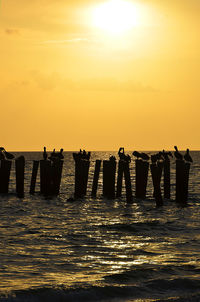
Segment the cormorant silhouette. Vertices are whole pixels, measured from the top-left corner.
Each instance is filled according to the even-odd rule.
[[[184,157],[185,161],[190,162],[192,163],[193,161],[189,153],[189,149],[187,149],[185,154]]]
[[[43,155],[43,159],[46,160],[47,160],[48,155],[46,151],[46,147],[44,147]]]
[[[158,152],[158,153],[151,155],[151,160],[154,165],[157,161],[162,160],[164,159],[163,154],[162,152]]]
[[[143,160],[149,160],[150,157],[145,153],[141,152],[143,153],[137,152],[139,151],[135,151],[132,153],[134,157],[135,156],[137,159],[141,158]]]
[[[172,152],[168,151],[167,153],[164,149],[162,152],[162,154],[165,160],[169,160],[169,156],[173,158]]]
[[[175,152],[174,151],[174,156],[175,156],[177,160],[183,160],[183,156],[178,150],[177,146],[174,146]]]

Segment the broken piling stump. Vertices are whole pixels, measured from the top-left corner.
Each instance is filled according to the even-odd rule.
[[[170,161],[169,159],[165,159],[164,162],[164,198],[169,199],[170,199]]]
[[[5,194],[9,193],[8,192],[9,186],[10,175],[11,167],[12,162],[8,160],[1,160],[0,163],[0,193]]]
[[[24,156],[19,156],[15,161],[16,177],[16,193],[19,198],[23,198],[24,196],[24,180],[25,164],[25,160]]]
[[[35,192],[36,181],[38,170],[39,165],[39,161],[34,160],[33,163],[32,175],[31,179],[30,190],[30,194],[34,194]]]
[[[118,167],[117,182],[117,186],[116,197],[118,197],[116,198],[121,197],[122,192],[122,188],[123,174],[124,170],[123,172],[123,161],[121,160],[120,159],[118,163]]]
[[[156,206],[161,206],[163,205],[163,201],[161,192],[160,183],[162,171],[161,172],[162,166],[163,165],[158,165],[154,163],[150,165],[151,172],[152,176],[153,185],[154,189],[154,195],[156,203]]]
[[[186,163],[182,160],[176,160],[176,202],[182,205],[183,205],[187,204],[188,196],[188,189],[189,179],[190,163]]]
[[[91,195],[94,197],[96,197],[96,196],[98,185],[99,176],[100,172],[101,164],[101,160],[96,160],[95,165],[94,177],[93,178],[92,191]]]
[[[110,199],[114,199],[115,197],[115,181],[116,165],[116,161],[114,160],[104,160],[103,163],[103,196],[104,196]]]
[[[136,194],[135,192],[136,198],[142,198],[140,199],[146,198],[146,192],[148,177],[149,164],[147,161],[143,161],[143,160],[137,159],[135,162],[136,171],[135,169],[136,176]]]

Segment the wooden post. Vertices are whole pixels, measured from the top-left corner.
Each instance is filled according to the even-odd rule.
[[[170,199],[170,161],[169,159],[165,159],[164,164],[164,198],[169,199]]]
[[[40,193],[46,196],[51,195],[52,177],[52,172],[51,161],[49,160],[40,160]]]
[[[24,156],[21,156],[15,160],[16,176],[16,193],[19,198],[23,198],[24,196],[24,180],[25,164],[25,160]]]
[[[116,195],[117,199],[119,197],[121,197],[122,189],[123,172],[123,161],[121,160],[119,160],[118,165],[118,169],[117,184],[117,190]]]
[[[7,194],[8,192],[9,185],[10,175],[11,166],[12,162],[8,160],[1,160],[0,163],[0,193]]]
[[[87,188],[88,178],[89,173],[90,161],[85,159],[83,161],[82,159],[83,171],[83,196],[85,196],[87,192]]]
[[[33,164],[32,175],[31,179],[30,190],[30,194],[34,194],[35,193],[35,189],[37,174],[39,165],[39,161],[35,161],[34,159]]]
[[[183,205],[186,204],[187,204],[188,194],[189,172],[190,168],[190,163],[185,163],[184,161],[180,160],[176,160],[176,202]]]
[[[126,198],[127,202],[131,202],[132,200],[132,191],[131,182],[130,173],[129,162],[124,161],[123,164],[123,168],[125,179],[126,194]]]
[[[176,160],[176,202],[178,203],[182,203],[182,190],[183,180],[184,166],[184,162],[181,160]]]
[[[154,190],[154,195],[156,202],[156,206],[161,206],[163,205],[163,201],[161,192],[160,183],[160,177],[161,173],[160,171],[162,167],[163,166],[157,166],[156,164],[152,164],[150,165],[151,171],[153,184]]]
[[[94,197],[96,197],[97,189],[98,185],[98,181],[99,177],[101,164],[101,160],[96,160],[95,167],[94,175],[93,180],[92,190],[92,194],[90,194]]]
[[[115,181],[116,165],[116,161],[112,160],[104,160],[103,163],[103,195],[108,198],[110,199],[114,199],[115,197]]]
[[[183,202],[186,203],[187,203],[188,197],[188,193],[189,177],[190,167],[190,163],[185,163],[185,167],[184,180],[183,189],[184,187]]]
[[[83,174],[83,170],[81,162],[81,159],[75,159],[75,190],[74,194],[75,198],[78,198],[82,197],[82,182]]]
[[[60,190],[61,179],[62,175],[63,161],[64,160],[57,159],[59,160],[55,160],[52,164],[52,168],[51,166],[52,172],[51,189],[51,194],[54,195],[58,195]]]
[[[145,198],[146,196],[146,192],[148,177],[149,163],[141,160],[136,159],[138,160],[135,161],[136,171],[136,198]]]
[[[90,161],[86,159],[82,159],[79,158],[75,159],[75,191],[74,195],[77,199],[86,195],[87,188],[88,176],[89,171]]]

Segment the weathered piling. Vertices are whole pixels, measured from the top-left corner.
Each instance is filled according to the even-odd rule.
[[[1,160],[0,163],[0,193],[5,194],[9,193],[8,192],[9,184],[10,175],[11,165],[12,162],[8,160]]]
[[[176,202],[183,205],[187,203],[188,195],[188,187],[189,179],[190,163],[186,163],[182,160],[176,160]]]
[[[188,163],[185,163],[185,173],[184,186],[182,187],[186,188],[184,190],[184,195],[183,193],[184,198],[184,202],[187,203],[188,197],[188,193],[189,179],[190,165],[189,161]]]
[[[25,160],[24,156],[19,156],[15,161],[16,177],[16,193],[19,198],[23,198],[24,196],[24,180],[25,164]]]
[[[104,160],[103,163],[103,195],[108,198],[110,199],[114,199],[115,197],[115,183],[116,165],[116,161],[114,160]]]
[[[131,202],[133,197],[132,194],[132,188],[131,184],[130,171],[129,162],[125,161],[123,163],[123,168],[125,180],[126,194],[126,198],[127,202]]]
[[[136,194],[135,192],[136,198],[145,198],[146,196],[146,192],[148,177],[149,163],[146,161],[141,160],[137,159],[135,162],[136,172]]]
[[[53,162],[51,168],[51,195],[58,195],[60,190],[61,178],[62,176],[63,160],[58,159],[54,161]]]
[[[74,195],[76,198],[80,198],[86,195],[87,188],[88,176],[89,171],[90,161],[86,159],[76,158],[75,161],[75,191]]]
[[[169,159],[165,159],[164,162],[164,198],[169,199],[170,199],[170,161]]]
[[[123,161],[121,160],[120,159],[118,163],[118,167],[117,182],[117,188],[116,195],[117,199],[119,197],[121,197],[122,192],[122,188],[123,172],[124,172],[123,169]]]
[[[35,193],[35,189],[37,174],[38,173],[39,161],[34,160],[33,163],[32,175],[31,179],[30,190],[30,194],[34,194]]]
[[[163,201],[161,192],[160,183],[162,171],[162,165],[158,165],[154,163],[150,165],[151,172],[152,176],[153,185],[154,189],[154,195],[156,203],[156,206],[161,206],[163,205]]]
[[[51,194],[51,190],[52,174],[51,161],[49,160],[40,160],[40,193],[46,196],[52,195]]]
[[[88,177],[89,173],[90,161],[85,159],[84,159],[82,163],[83,167],[83,195],[85,196],[87,192]]]
[[[95,167],[94,176],[93,178],[92,191],[91,195],[94,197],[96,197],[96,196],[98,185],[99,176],[100,172],[101,164],[101,160],[96,160]]]

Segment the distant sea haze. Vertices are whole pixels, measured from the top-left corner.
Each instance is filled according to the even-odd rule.
[[[117,152],[92,152],[87,195],[85,199],[80,199],[70,203],[66,200],[74,194],[74,161],[71,152],[64,152],[65,156],[60,196],[52,198],[45,198],[39,195],[39,176],[37,180],[36,195],[30,196],[29,191],[33,160],[42,159],[42,152],[19,152],[14,155],[24,155],[26,159],[25,174],[25,199],[20,199],[15,196],[15,178],[14,163],[11,172],[11,179],[8,196],[0,196],[0,301],[127,301],[200,301],[200,282],[199,278],[200,268],[199,255],[200,245],[199,240],[200,218],[200,151],[190,152],[194,162],[191,166],[189,185],[188,207],[181,208],[174,202],[175,196],[175,159],[171,159],[171,187],[172,201],[165,201],[163,207],[155,208],[151,176],[149,171],[146,201],[134,198],[131,204],[126,204],[124,182],[123,186],[122,199],[108,200],[102,197],[102,170],[96,199],[91,197],[92,181],[96,159],[108,159],[111,154],[117,156]],[[131,169],[131,175],[133,194],[135,193],[135,164],[132,156]]]

